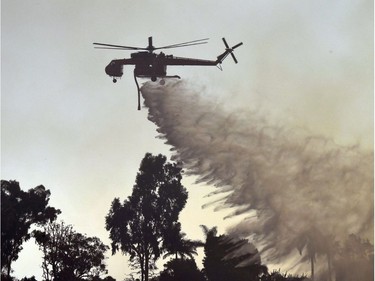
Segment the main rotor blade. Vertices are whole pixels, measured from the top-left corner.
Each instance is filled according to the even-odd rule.
[[[201,41],[205,41],[210,39],[208,38],[204,38],[206,39],[200,39],[186,42],[175,44],[165,46],[156,48],[157,49],[172,48],[180,46],[182,47],[183,46],[189,46],[193,45],[204,44],[208,42],[199,42]],[[195,44],[192,44],[193,43]]]
[[[232,51],[233,50],[238,47],[242,45],[243,45],[242,41],[241,43],[239,43],[232,47]]]
[[[133,50],[131,49],[118,48],[114,47],[93,47],[96,49],[103,49],[118,50],[124,51],[129,50]]]
[[[113,47],[122,49],[127,50],[147,50],[146,48],[134,47],[126,46],[116,45],[100,43],[92,43],[95,45],[109,47]]]
[[[199,42],[201,43],[196,43],[181,45],[171,46],[161,47],[155,48],[155,50],[160,49],[165,49],[174,48],[185,47],[189,46],[200,45],[208,43],[209,42]]]

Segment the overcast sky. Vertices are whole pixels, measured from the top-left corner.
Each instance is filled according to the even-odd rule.
[[[147,108],[137,112],[137,99],[132,67],[126,66],[123,78],[115,85],[104,72],[104,68],[112,59],[129,57],[130,51],[94,50],[92,42],[146,47],[148,36],[153,36],[154,46],[161,46],[210,37],[209,44],[168,50],[167,54],[204,59],[215,59],[224,49],[221,38],[225,37],[230,45],[245,43],[235,51],[239,64],[234,64],[230,57],[223,63],[224,72],[212,67],[169,67],[168,75],[181,75],[194,88],[201,89],[203,96],[216,99],[229,110],[237,108],[260,108],[270,120],[287,122],[290,126],[303,127],[312,133],[330,138],[339,145],[359,145],[363,151],[373,151],[373,1],[325,0],[183,1],[47,1],[3,0],[1,9],[2,47],[1,61],[1,179],[17,180],[24,190],[42,184],[51,191],[51,205],[62,210],[60,218],[80,232],[99,237],[109,245],[108,234],[104,228],[104,218],[114,197],[125,198],[130,195],[140,163],[146,152],[161,153],[170,156],[170,147],[157,137],[156,126],[147,119]],[[208,202],[203,196],[213,189],[204,185],[193,185],[194,178],[185,178],[184,182],[190,194],[188,204],[181,217],[183,229],[191,239],[204,238],[198,224],[217,225],[224,231],[223,213],[215,213],[212,208],[202,210],[201,205]],[[15,276],[41,276],[39,253],[30,242],[14,266]],[[108,259],[109,274],[119,280],[129,273],[124,256],[118,255]]]

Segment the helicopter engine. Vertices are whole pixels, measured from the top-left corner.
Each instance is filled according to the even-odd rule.
[[[113,60],[106,66],[105,70],[106,74],[112,77],[113,77],[113,83],[116,83],[118,78],[121,78],[123,74],[123,64],[120,63],[115,60]]]

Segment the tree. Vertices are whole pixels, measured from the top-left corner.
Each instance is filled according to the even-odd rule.
[[[328,236],[324,236],[320,231],[320,230],[315,227],[311,227],[308,231],[303,232],[296,238],[297,244],[297,248],[301,256],[305,248],[305,255],[302,260],[308,259],[310,261],[311,269],[311,279],[314,281],[315,275],[315,264],[317,255],[327,254],[328,274],[329,274],[328,278],[330,281],[331,254],[332,256],[331,249],[331,245],[328,239],[332,240],[332,238],[328,238]]]
[[[336,280],[345,281],[353,281],[357,280],[366,281],[374,280],[374,246],[367,240],[362,240],[358,235],[351,234],[344,242],[342,246],[340,247],[337,255],[334,261],[334,271],[336,276]]]
[[[182,259],[186,257],[193,259],[193,255],[197,255],[196,248],[204,246],[204,242],[194,240],[186,239],[186,234],[181,231],[181,227],[180,223],[176,223],[171,230],[167,233],[165,238],[163,242],[163,247],[167,253],[162,257],[165,258],[169,256],[174,256],[177,260],[179,256]]]
[[[165,269],[160,274],[158,281],[193,281],[191,280],[198,281],[205,281],[204,275],[197,267],[194,259],[186,259],[182,258],[180,259],[175,259],[168,262],[164,265]]]
[[[244,280],[249,281],[258,281],[261,276],[267,274],[267,267],[262,265],[261,264],[260,255],[255,247],[245,239],[235,239],[225,235],[217,236],[217,232],[216,228],[210,229],[203,227],[206,233],[206,242],[204,248],[205,256],[203,260],[204,272],[208,281],[218,281],[235,280],[240,281]]]
[[[1,183],[1,264],[2,272],[8,276],[10,275],[12,262],[18,259],[19,252],[22,250],[22,244],[30,238],[30,234],[29,230],[32,225],[36,225],[40,226],[49,221],[53,221],[61,211],[52,207],[48,206],[50,194],[50,191],[45,189],[43,185],[30,189],[26,192],[21,189],[17,181],[8,181],[2,180]]]
[[[1,281],[38,281],[35,278],[35,276],[29,277],[23,277],[22,279],[18,279],[14,277],[8,276],[4,274],[1,274]]]
[[[31,276],[33,277],[28,277],[30,278],[26,277],[22,278],[20,281],[37,281],[35,278],[35,276]]]
[[[180,211],[184,208],[187,198],[187,191],[181,183],[181,167],[175,163],[168,163],[165,156],[160,154],[156,156],[147,153],[142,161],[136,177],[136,182],[133,188],[132,194],[121,204],[119,199],[115,198],[112,203],[110,210],[106,218],[106,228],[110,233],[110,238],[112,241],[112,253],[119,251],[130,256],[130,260],[133,265],[138,265],[141,271],[141,281],[148,281],[149,275],[149,271],[160,256],[163,250],[162,243],[168,232],[172,230],[178,219]]]
[[[299,276],[295,276],[288,274],[282,274],[278,271],[274,271],[269,274],[268,273],[264,275],[259,279],[262,281],[313,281],[310,279],[306,277],[308,276],[303,275]]]
[[[51,223],[45,226],[43,231],[38,230],[34,232],[34,236],[39,247],[43,252],[43,276],[45,280],[73,280],[94,279],[102,273],[107,273],[104,261],[105,257],[104,254],[110,248],[101,242],[99,238],[95,237],[88,237],[74,231],[71,225],[65,225],[63,221],[60,223]]]
[[[91,279],[89,280],[92,281],[116,281],[116,279],[112,278],[114,277],[108,276],[104,278],[100,278],[99,276],[96,276]]]

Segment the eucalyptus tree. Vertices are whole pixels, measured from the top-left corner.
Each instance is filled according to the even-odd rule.
[[[1,264],[2,272],[9,277],[11,270],[11,263],[17,259],[22,247],[23,242],[29,240],[31,236],[30,228],[34,225],[41,226],[47,223],[55,220],[57,216],[61,211],[50,206],[49,207],[50,191],[41,185],[24,192],[17,181],[10,181],[2,180],[1,183]]]
[[[71,225],[67,225],[63,222],[57,223],[53,222],[45,225],[43,230],[37,230],[32,233],[43,254],[43,260],[42,267],[44,280],[53,280],[57,281],[70,280],[84,280],[99,279],[100,275],[107,273],[105,261],[105,252],[110,248],[104,245],[100,239],[96,237],[89,237],[83,234],[76,232]]]
[[[115,198],[112,203],[110,210],[106,218],[106,228],[110,233],[110,238],[112,241],[112,254],[120,251],[124,254],[128,254],[132,265],[140,268],[142,281],[148,281],[149,273],[152,269],[155,262],[160,256],[163,250],[163,242],[178,220],[180,211],[184,208],[188,196],[185,187],[181,184],[182,174],[182,168],[176,163],[167,162],[166,157],[160,154],[155,156],[147,152],[141,163],[131,195],[122,204],[119,198]]]

